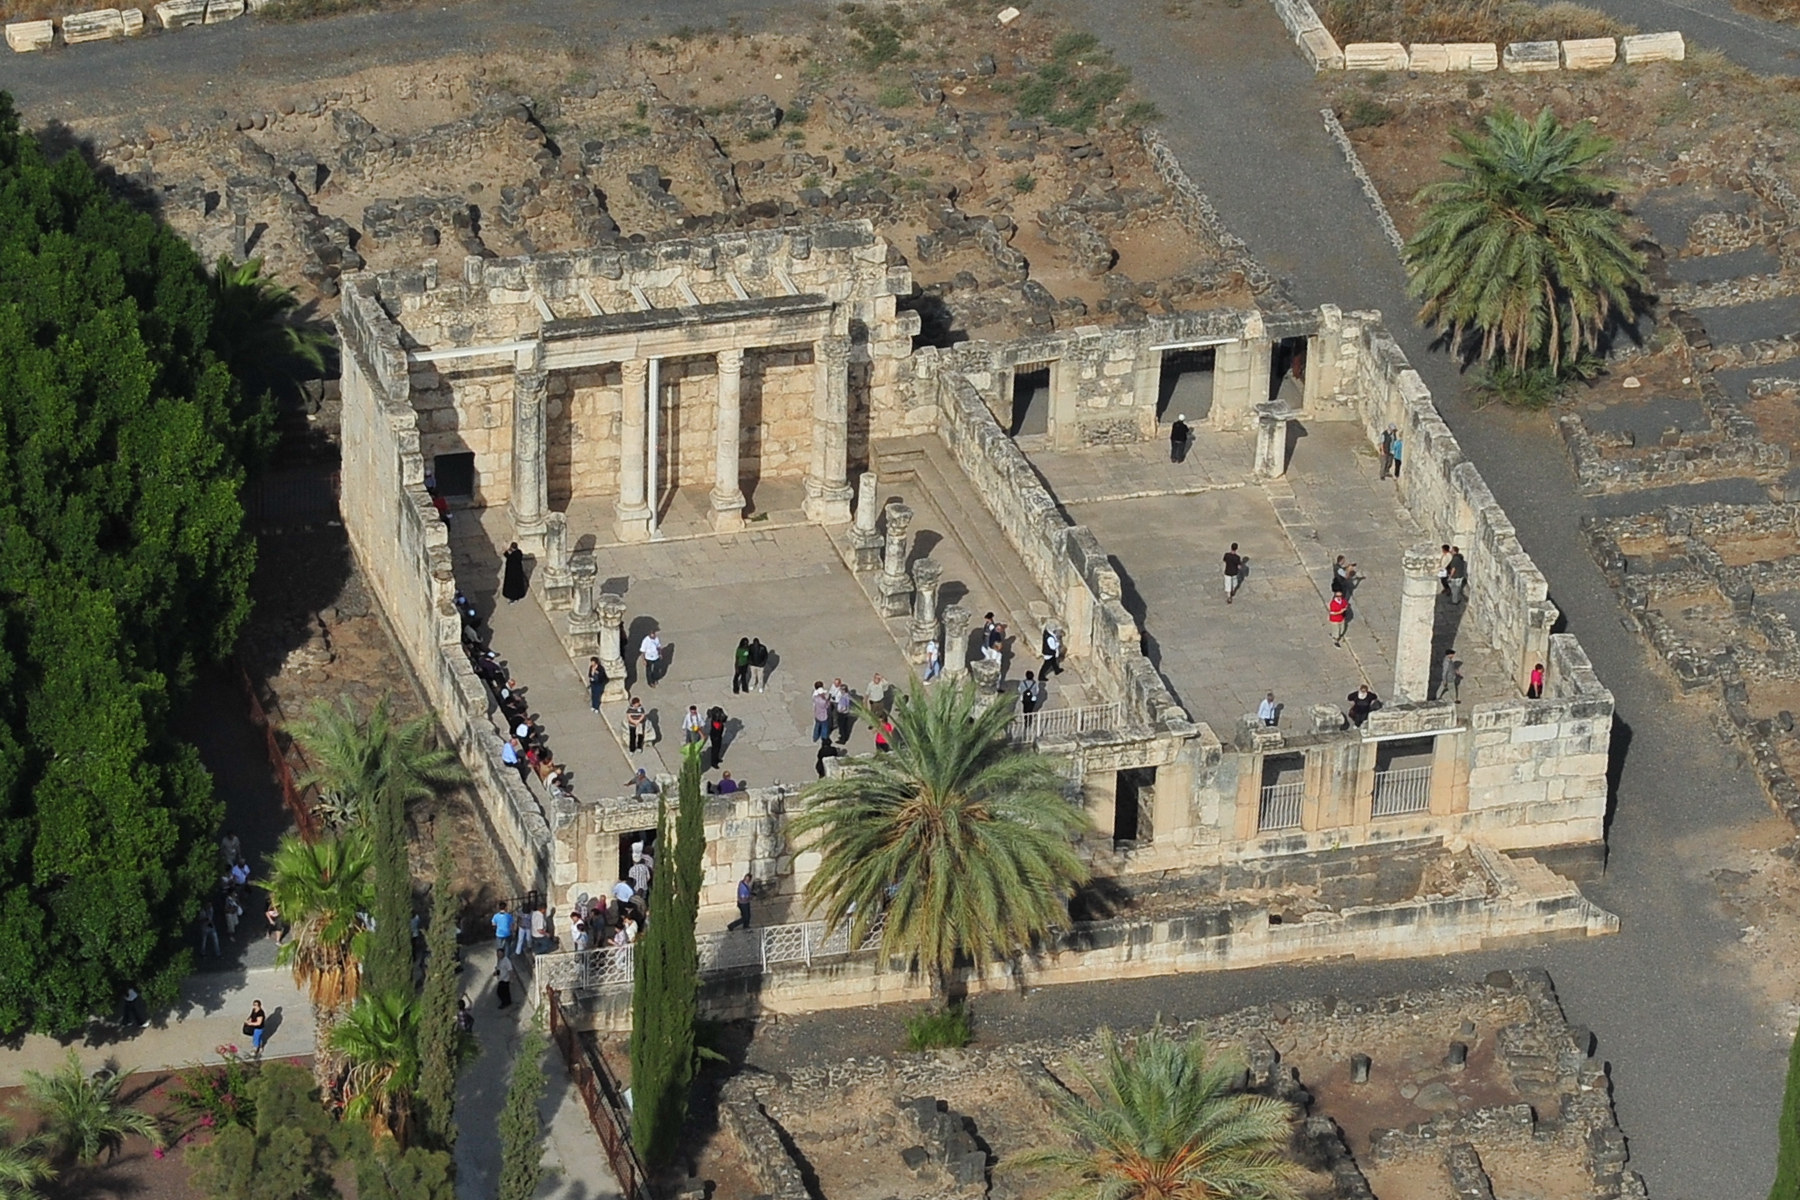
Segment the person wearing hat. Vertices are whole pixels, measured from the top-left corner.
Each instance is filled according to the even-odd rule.
[[[1381,465],[1381,478],[1385,480],[1393,473],[1396,465],[1395,446],[1397,439],[1397,427],[1390,423],[1381,434],[1379,446]]]
[[[1170,432],[1171,462],[1178,464],[1183,462],[1190,442],[1190,429],[1186,422],[1185,414],[1179,414],[1172,425]]]

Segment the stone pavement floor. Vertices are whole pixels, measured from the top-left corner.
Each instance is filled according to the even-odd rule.
[[[1394,483],[1379,480],[1377,461],[1353,425],[1316,422],[1297,441],[1284,478],[1264,481],[1246,479],[1252,435],[1200,430],[1184,464],[1171,464],[1165,442],[1030,456],[1073,518],[1091,527],[1123,576],[1125,603],[1145,628],[1145,650],[1191,715],[1227,741],[1270,690],[1284,707],[1283,724],[1306,730],[1308,708],[1317,703],[1344,706],[1346,696],[1365,680],[1378,695],[1392,697],[1401,554],[1406,547],[1429,539],[1397,501]],[[1466,706],[1517,695],[1511,679],[1473,628],[1459,628],[1468,608],[1439,602],[1434,660],[1453,645],[1464,667],[1460,702]],[[1360,578],[1343,647],[1333,646],[1325,614],[1333,565],[1338,554],[1357,564]],[[1233,604],[1225,603],[1221,556],[1235,540],[1250,566]]]

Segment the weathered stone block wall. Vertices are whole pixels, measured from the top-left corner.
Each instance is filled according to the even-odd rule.
[[[811,347],[762,350],[745,356],[741,388],[742,422],[740,461],[745,483],[755,478],[800,477],[808,470],[818,373]],[[853,430],[858,393],[853,383],[851,397]],[[856,378],[857,370],[853,351],[852,378]],[[867,455],[866,437],[860,453]],[[859,453],[853,444],[850,455]]]
[[[428,469],[437,455],[467,452],[475,454],[475,489],[472,502],[475,507],[503,505],[511,496],[514,423],[512,417],[514,367],[511,359],[483,359],[415,364],[412,370],[412,398],[421,438],[420,447]]]
[[[619,487],[620,420],[623,384],[621,371],[615,363],[589,368],[549,373],[547,384],[547,491],[552,510],[561,509],[571,498],[616,495]]]

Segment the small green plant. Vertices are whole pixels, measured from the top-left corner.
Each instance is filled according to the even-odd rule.
[[[675,29],[670,35],[674,40],[686,43],[693,40],[699,35],[697,30],[689,25],[682,25]]]
[[[1161,120],[1163,115],[1157,105],[1148,101],[1137,101],[1127,106],[1123,117],[1128,126],[1140,127]]]
[[[1566,381],[1562,374],[1546,365],[1530,365],[1516,369],[1497,359],[1484,365],[1477,376],[1474,391],[1483,398],[1481,408],[1496,401],[1508,407],[1537,410],[1551,406],[1560,396]]]
[[[900,85],[889,85],[881,88],[877,94],[876,101],[877,105],[883,108],[904,108],[910,106],[912,99],[912,92],[907,87]]]
[[[621,133],[628,138],[643,138],[648,137],[651,131],[649,125],[642,123],[633,122],[624,124],[621,128]]]
[[[1382,126],[1391,121],[1396,114],[1394,110],[1383,104],[1366,96],[1357,95],[1349,104],[1347,110],[1340,118],[1345,130],[1355,130]]]
[[[1095,123],[1101,109],[1117,100],[1131,78],[1128,71],[1115,65],[1111,55],[1090,32],[1069,32],[1058,37],[1052,47],[1050,61],[1019,80],[1013,91],[1019,115],[1065,128],[1086,129]]]
[[[641,120],[647,116],[648,106],[645,100],[640,100],[635,103],[634,113],[637,118]]]
[[[821,175],[816,172],[810,172],[803,178],[802,183],[803,189],[817,189],[822,187],[823,181]]]
[[[905,45],[912,28],[899,13],[891,11],[879,16],[857,10],[847,13],[852,30],[848,41],[860,64],[866,70],[873,71],[896,62],[911,62],[919,59],[918,51]]]
[[[782,112],[781,123],[793,126],[802,126],[808,121],[809,111],[807,105],[796,103]]]
[[[758,128],[750,131],[744,136],[746,141],[753,144],[760,143],[770,140],[773,135],[771,130]]]
[[[1021,194],[1028,194],[1034,191],[1037,184],[1035,177],[1027,171],[1018,175],[1011,181],[1011,185],[1015,191]]]
[[[806,142],[806,134],[802,131],[794,130],[787,133],[784,138],[785,144],[791,147],[803,147]]]
[[[967,1046],[973,1038],[970,1015],[965,1005],[951,1004],[942,1008],[931,1010],[906,1017],[906,1049],[914,1051],[922,1051],[940,1049],[957,1049]]]

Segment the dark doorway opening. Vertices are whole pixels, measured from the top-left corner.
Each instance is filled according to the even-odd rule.
[[[1177,416],[1185,416],[1190,424],[1203,422],[1209,417],[1213,396],[1213,385],[1216,356],[1214,348],[1207,348],[1165,351],[1161,363],[1156,414],[1160,423],[1172,423]]]
[[[1008,432],[1013,436],[1047,434],[1051,395],[1051,368],[1047,365],[1035,367],[1020,367],[1015,369],[1013,381],[1011,419]]]
[[[1272,350],[1269,400],[1286,399],[1293,408],[1300,408],[1303,399],[1308,339],[1304,337],[1290,337],[1276,343]]]
[[[438,494],[448,497],[472,498],[475,490],[475,456],[472,451],[437,454],[433,460],[433,474]]]
[[[1141,805],[1147,794],[1153,794],[1156,775],[1156,767],[1144,767],[1118,770],[1116,778],[1115,803],[1112,834],[1115,847],[1133,846],[1139,841]]]
[[[628,878],[629,871],[639,853],[648,852],[654,857],[656,832],[653,828],[619,835],[619,870],[617,878],[623,880]]]

